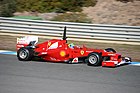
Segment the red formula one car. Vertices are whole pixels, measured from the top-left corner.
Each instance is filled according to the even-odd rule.
[[[87,63],[87,65],[92,66],[100,66],[115,67],[123,64],[127,64],[131,62],[131,58],[127,57],[122,57],[121,54],[117,53],[116,52],[115,50],[111,48],[103,49],[98,49],[88,48],[84,46],[82,47],[76,46],[73,44],[68,44],[66,38],[66,27],[65,27],[63,35],[63,39],[55,39],[49,40],[45,42],[40,44],[36,44],[38,41],[38,37],[31,36],[27,36],[22,38],[18,38],[17,41],[17,58],[21,61],[27,61],[31,60],[35,57],[39,57],[46,61],[53,62],[60,62],[75,63],[84,62],[82,63]]]

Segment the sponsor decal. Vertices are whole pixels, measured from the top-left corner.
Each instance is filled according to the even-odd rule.
[[[94,51],[87,51],[85,51],[89,53]]]
[[[36,36],[23,36],[25,37],[17,38],[17,44],[28,44],[32,41],[35,41],[35,45],[38,41],[38,37]]]
[[[54,49],[58,48],[58,42],[56,42],[52,44],[51,43],[50,41],[48,44],[49,46],[50,45],[48,49]],[[51,44],[49,44],[49,43],[50,43]]]
[[[48,42],[48,46],[51,46],[51,42]]]
[[[51,57],[50,58],[50,59],[56,61],[56,59]]]
[[[43,52],[40,54],[47,54],[47,52]]]
[[[72,62],[73,63],[78,63],[78,58],[77,57],[73,59]]]
[[[66,54],[66,52],[64,51],[60,51],[60,56],[64,57]]]
[[[81,53],[82,56],[84,53],[84,51],[82,49],[80,53]]]

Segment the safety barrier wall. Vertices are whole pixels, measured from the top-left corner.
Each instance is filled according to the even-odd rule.
[[[9,33],[28,34],[32,34],[36,35],[45,36],[51,38],[58,37],[58,38],[62,37],[64,27],[66,26],[67,28],[67,36],[69,40],[76,40],[94,42],[102,42],[115,43],[132,44],[136,44],[140,45],[140,26],[134,26],[118,25],[96,24],[78,23],[66,22],[48,21],[40,20],[34,20],[20,19],[10,18],[0,17],[0,33]]]

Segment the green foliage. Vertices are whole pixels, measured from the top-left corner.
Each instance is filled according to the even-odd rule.
[[[88,18],[87,17],[85,14],[81,13],[77,13],[73,12],[74,13],[67,13],[61,14],[53,18],[52,21],[58,21],[71,22],[85,23],[91,23],[91,20]]]
[[[10,1],[12,0],[0,0],[0,16],[5,17],[13,16],[13,14],[16,10],[16,4],[15,0]]]
[[[86,6],[94,6],[96,4],[97,0],[16,0],[17,2],[17,11],[29,11],[44,12],[58,12],[60,13],[68,11],[81,11],[81,7]]]
[[[64,13],[68,11],[73,12],[77,12],[78,10],[78,12],[82,10],[81,7],[90,6],[94,6],[96,4],[97,0],[0,0],[0,16],[12,16],[15,11],[21,12],[25,11],[38,12],[42,13],[47,12],[53,12],[60,13]]]
[[[115,0],[118,1],[126,3],[129,2],[133,2],[135,0]]]
[[[83,6],[87,7],[90,6],[95,6],[97,2],[97,0],[83,0]]]

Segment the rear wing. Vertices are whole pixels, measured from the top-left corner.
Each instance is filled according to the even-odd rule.
[[[17,38],[17,46],[16,44],[17,50],[21,48],[21,47],[25,47],[31,44],[32,42],[34,46],[38,41],[38,37],[36,36],[25,36],[23,37]]]

